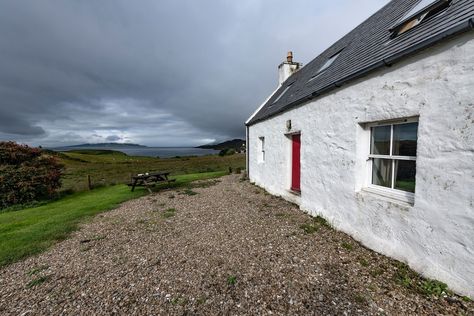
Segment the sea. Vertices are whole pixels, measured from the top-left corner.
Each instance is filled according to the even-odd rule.
[[[207,149],[196,148],[190,147],[136,147],[126,146],[122,147],[118,146],[111,147],[89,146],[86,147],[64,147],[54,148],[55,151],[86,150],[89,149],[110,150],[113,150],[122,152],[130,156],[142,156],[153,157],[166,158],[192,156],[198,156],[211,155],[219,153],[219,150]]]

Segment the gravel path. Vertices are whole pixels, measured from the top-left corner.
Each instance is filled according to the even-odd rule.
[[[85,315],[103,314],[148,315],[251,315],[263,314],[308,315],[400,315],[439,314],[474,315],[473,303],[464,301],[456,296],[445,298],[428,297],[401,285],[396,279],[400,264],[363,247],[346,235],[315,221],[291,204],[269,194],[234,175],[201,183],[190,189],[162,192],[124,203],[117,209],[97,216],[81,226],[80,230],[45,253],[6,267],[0,270],[0,315],[53,315],[62,314]]]

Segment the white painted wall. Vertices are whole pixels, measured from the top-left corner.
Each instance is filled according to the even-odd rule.
[[[302,209],[314,215],[322,215],[337,228],[349,234],[371,249],[408,263],[413,268],[428,277],[444,281],[455,291],[474,297],[474,211],[473,202],[474,180],[474,36],[472,32],[429,49],[390,68],[384,69],[326,96],[249,127],[249,167],[250,179],[270,192],[299,204]],[[406,204],[365,191],[369,134],[359,123],[419,116],[415,205]],[[292,120],[292,131],[301,131],[301,197],[289,193],[291,168],[291,140],[286,135],[286,120]],[[259,161],[259,137],[265,137],[265,162]]]
[[[287,62],[285,61],[278,66],[279,83],[279,87],[280,86],[294,73],[300,69],[301,65],[300,63],[294,62]]]

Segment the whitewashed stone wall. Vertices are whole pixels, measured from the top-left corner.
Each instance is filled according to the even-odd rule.
[[[473,203],[474,181],[474,36],[471,32],[431,48],[392,67],[381,70],[361,80],[337,90],[331,94],[249,127],[249,179],[270,192],[299,204],[302,209],[314,215],[322,215],[338,229],[348,233],[367,247],[405,262],[425,276],[446,282],[453,290],[474,297],[474,210]],[[410,205],[364,191],[367,181],[367,156],[369,149],[369,132],[359,123],[408,117],[419,116],[415,205]],[[292,131],[301,131],[301,197],[290,193],[291,157],[291,140],[286,135],[286,120],[292,120]],[[258,162],[260,152],[259,137],[265,137],[265,162]]]

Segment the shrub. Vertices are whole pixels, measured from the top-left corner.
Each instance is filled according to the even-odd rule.
[[[221,156],[225,156],[232,155],[236,153],[234,149],[230,148],[226,148],[228,149],[222,149],[219,153],[218,155]]]
[[[20,145],[13,142],[0,142],[0,208],[4,208],[13,205],[26,203],[52,197],[60,186],[61,166],[54,156],[43,153],[41,149],[37,148],[33,148],[26,145]]]

